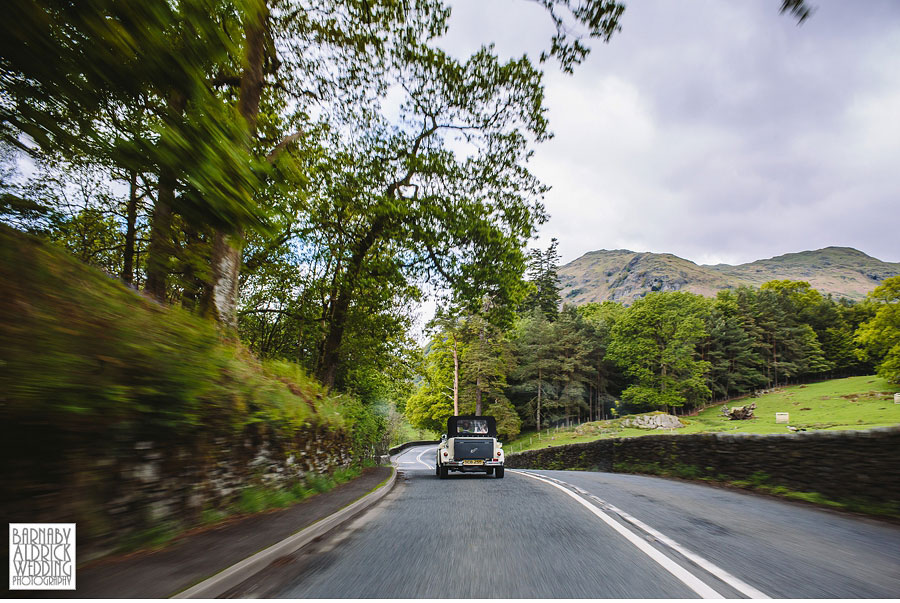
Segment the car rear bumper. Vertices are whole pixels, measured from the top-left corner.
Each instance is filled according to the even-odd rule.
[[[464,463],[463,461],[445,461],[441,462],[441,466],[445,466],[449,468],[464,467],[474,468],[485,467],[496,467],[503,466],[503,461],[486,460],[479,464]]]

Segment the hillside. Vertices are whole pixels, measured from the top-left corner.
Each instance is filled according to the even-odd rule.
[[[874,375],[830,380],[816,383],[778,388],[756,398],[745,397],[728,402],[725,406],[737,406],[752,403],[757,405],[753,420],[731,421],[721,413],[722,404],[714,404],[693,415],[678,417],[685,426],[675,429],[649,429],[629,425],[623,418],[585,423],[576,427],[546,430],[540,435],[530,431],[503,445],[508,453],[611,438],[636,437],[665,433],[686,434],[728,432],[763,434],[791,433],[785,424],[775,423],[775,412],[788,412],[791,426],[810,431],[823,430],[861,430],[900,425],[900,405],[895,405],[892,400],[894,393],[900,392],[900,387]]]
[[[590,252],[558,269],[563,302],[578,304],[592,302],[613,301],[627,304],[653,291],[686,291],[712,297],[717,291],[745,285],[758,286],[767,281],[785,279],[806,281],[824,294],[856,300],[863,298],[886,278],[900,274],[900,263],[883,262],[855,249],[843,247],[830,247],[819,250],[799,252],[739,265],[699,265],[671,254],[642,253],[625,250],[602,250]]]

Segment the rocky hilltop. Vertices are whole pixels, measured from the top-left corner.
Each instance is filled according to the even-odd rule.
[[[671,254],[642,253],[625,250],[602,250],[590,252],[559,268],[562,298],[564,302],[578,304],[592,302],[613,301],[628,304],[652,291],[686,291],[712,297],[720,290],[734,288],[744,285],[758,286],[767,281],[785,279],[805,281],[824,294],[856,300],[862,299],[886,278],[900,274],[900,263],[884,262],[855,249],[844,247],[829,247],[819,250],[793,253],[735,266],[725,264],[699,265]]]

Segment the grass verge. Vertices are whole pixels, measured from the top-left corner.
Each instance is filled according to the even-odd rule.
[[[585,423],[576,427],[525,432],[516,439],[503,444],[507,453],[613,438],[639,437],[647,435],[713,433],[789,433],[785,424],[775,423],[775,412],[789,412],[789,425],[804,430],[854,430],[890,426],[900,424],[900,404],[893,404],[893,394],[900,391],[900,385],[891,384],[878,376],[860,376],[780,388],[756,398],[747,397],[727,402],[728,407],[756,403],[755,419],[733,422],[721,414],[722,404],[711,406],[692,416],[679,417],[685,426],[677,429],[640,429],[624,426],[628,417]]]

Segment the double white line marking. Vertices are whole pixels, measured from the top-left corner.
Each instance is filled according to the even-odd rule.
[[[639,536],[603,511],[583,498],[579,494],[587,496],[607,510],[615,513],[659,542],[673,550],[744,595],[756,599],[769,599],[770,597],[705,559],[694,553],[642,522],[584,490],[561,481],[527,472],[517,471],[514,472],[545,483],[560,490],[583,506],[621,535],[696,593],[704,599],[722,599],[724,596],[648,543],[646,539]]]
[[[421,452],[416,458],[418,462],[426,466],[429,469],[434,471],[435,467],[422,460],[422,456],[427,453],[437,449],[427,448]]]

